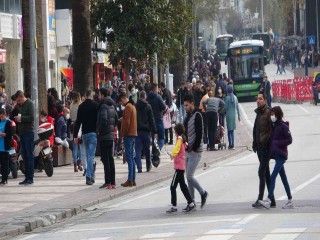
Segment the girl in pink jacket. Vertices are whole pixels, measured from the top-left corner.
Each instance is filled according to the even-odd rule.
[[[185,212],[189,212],[195,209],[195,206],[190,195],[188,188],[185,182],[184,176],[185,168],[185,150],[187,145],[186,140],[185,133],[185,129],[183,125],[179,123],[175,126],[174,130],[177,138],[176,140],[176,144],[170,156],[174,161],[174,166],[175,172],[171,184],[170,188],[171,192],[171,201],[172,207],[165,212],[168,214],[173,214],[177,213],[177,202],[176,189],[178,184],[180,184],[180,188],[186,199],[188,203],[187,207],[182,210]]]

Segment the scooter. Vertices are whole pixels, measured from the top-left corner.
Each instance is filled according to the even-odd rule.
[[[52,149],[50,145],[49,137],[52,135],[53,131],[53,127],[51,123],[43,123],[38,127],[37,132],[39,139],[34,142],[34,158],[36,161],[35,167],[36,166],[38,171],[40,172],[44,169],[45,172],[48,177],[51,177],[53,174],[53,164]],[[23,174],[26,172],[23,160],[21,156],[22,155],[20,155],[18,160],[20,169]]]

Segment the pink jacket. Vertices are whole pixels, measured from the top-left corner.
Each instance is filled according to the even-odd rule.
[[[183,140],[181,136],[180,135],[177,139],[176,145],[175,146],[172,152],[172,156],[174,159],[174,169],[177,170],[185,170],[185,155],[186,143],[183,143]]]

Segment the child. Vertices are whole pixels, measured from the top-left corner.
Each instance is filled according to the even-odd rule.
[[[186,142],[186,138],[184,134],[185,133],[185,129],[183,125],[179,123],[174,128],[175,133],[177,137],[176,144],[172,152],[171,157],[174,161],[174,165],[175,173],[170,187],[171,193],[171,201],[172,207],[165,212],[168,214],[172,214],[177,213],[177,202],[176,189],[179,182],[180,188],[186,199],[188,203],[187,207],[184,210],[184,212],[189,212],[195,209],[195,206],[193,202],[184,179],[185,165],[185,151],[187,143]]]

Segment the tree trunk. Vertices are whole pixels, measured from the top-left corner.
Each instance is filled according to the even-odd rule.
[[[73,1],[72,8],[73,47],[73,66],[74,86],[74,90],[78,91],[82,96],[87,89],[93,87],[92,70],[91,44],[91,37],[90,16],[90,12],[89,8],[90,4],[90,0],[76,0],[78,1]]]
[[[25,0],[23,1],[22,2],[22,9],[23,37],[23,82],[24,92],[26,97],[31,97],[31,76],[30,55],[30,25],[29,4],[29,0]]]
[[[42,110],[48,111],[47,106],[47,87],[46,82],[45,63],[44,42],[43,34],[42,13],[42,5],[41,0],[36,0],[36,32],[38,49],[37,50],[37,58],[38,80],[38,90],[39,96],[38,94],[39,113]]]

